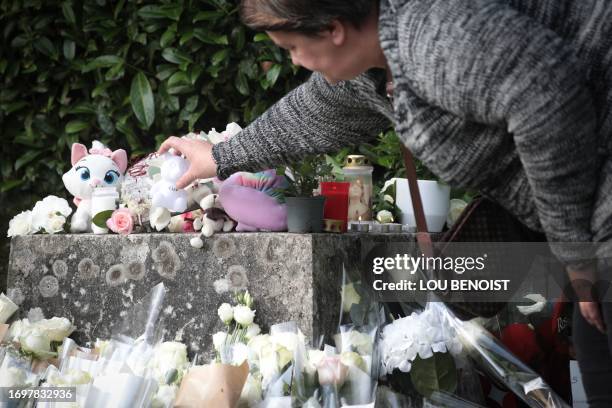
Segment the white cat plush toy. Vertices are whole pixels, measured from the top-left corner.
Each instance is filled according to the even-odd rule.
[[[74,201],[77,209],[71,220],[70,232],[92,232],[91,196],[96,187],[116,187],[118,192],[127,166],[127,153],[122,149],[112,151],[99,142],[95,140],[89,152],[84,145],[77,143],[72,144],[71,157],[71,163],[73,167],[61,177],[66,188],[74,197]]]
[[[185,158],[167,153],[163,155],[164,161],[161,167],[161,179],[153,185],[150,192],[152,208],[156,208],[160,207],[165,208],[174,213],[182,213],[187,210],[188,198],[188,193],[184,190],[177,190],[176,183],[187,171],[189,167],[189,163]]]

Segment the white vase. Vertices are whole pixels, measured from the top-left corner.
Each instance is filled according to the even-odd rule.
[[[441,232],[446,221],[450,203],[450,186],[436,181],[428,180],[418,180],[418,184],[424,209],[428,232]],[[398,178],[396,181],[396,204],[401,213],[401,222],[412,227],[416,227],[415,219],[410,192],[407,179],[402,179]]]

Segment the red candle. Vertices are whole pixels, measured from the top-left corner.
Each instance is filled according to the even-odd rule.
[[[343,220],[343,225],[342,230],[346,232],[347,226],[348,205],[349,201],[348,197],[350,182],[320,182],[321,191],[321,195],[326,197],[324,208],[324,218],[326,219]]]

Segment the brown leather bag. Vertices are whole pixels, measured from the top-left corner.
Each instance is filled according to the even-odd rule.
[[[413,157],[410,151],[402,145],[402,150],[413,207],[417,229],[416,237],[419,249],[427,257],[443,255],[451,242],[470,242],[475,244],[470,248],[478,253],[478,243],[519,242],[546,242],[545,236],[528,228],[502,207],[494,202],[483,197],[476,198],[468,205],[459,218],[447,232],[434,244],[428,231],[417,179],[416,169]],[[448,301],[449,293],[435,292],[459,318],[466,320],[476,317],[492,317],[499,313],[505,306],[507,302],[483,301],[457,301],[455,295],[452,302]],[[516,290],[526,274],[530,259],[525,259],[519,264],[524,264],[525,268],[516,268],[516,261],[511,264],[498,257],[495,259],[489,259],[487,266],[481,273],[473,271],[464,279],[482,279],[511,276],[515,286],[511,289]],[[441,271],[434,271],[434,275],[429,278],[442,279],[448,279],[451,272]]]

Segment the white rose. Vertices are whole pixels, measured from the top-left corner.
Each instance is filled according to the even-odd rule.
[[[4,324],[18,309],[17,305],[3,293],[0,296],[0,324]]]
[[[150,224],[152,228],[159,232],[163,230],[170,224],[171,218],[171,214],[169,210],[165,208],[161,207],[157,207],[152,210],[150,214]]]
[[[54,355],[51,351],[50,340],[42,330],[32,327],[18,339],[23,351],[31,353],[42,359],[50,357]]]
[[[267,333],[263,335],[258,335],[254,337],[248,342],[248,346],[257,357],[258,358],[264,348],[271,345],[271,337]]]
[[[26,370],[18,367],[11,367],[9,368],[4,368],[0,370],[0,387],[8,387],[12,388],[17,387],[22,387],[27,385],[27,375]]]
[[[248,326],[253,323],[255,315],[255,311],[246,306],[239,305],[234,308],[234,318],[238,324],[244,327]]]
[[[44,319],[37,322],[33,324],[34,327],[39,329],[52,341],[61,342],[73,332],[75,328],[70,321],[66,318],[54,317],[50,319]]]
[[[60,215],[67,218],[72,212],[69,204],[65,199],[54,196],[49,196],[36,203],[32,212],[32,222],[33,228],[36,232],[42,229],[47,225],[48,219],[56,215]]]
[[[64,230],[64,226],[66,222],[66,217],[59,215],[54,215],[48,218],[46,223],[44,227],[45,232],[49,234],[53,234],[61,232]]]
[[[225,344],[227,337],[227,333],[223,332],[218,332],[213,335],[213,344],[216,350],[220,350],[223,345]]]
[[[272,343],[278,348],[279,347],[284,348],[292,353],[298,348],[299,337],[297,333],[289,332],[278,332],[271,336]]]
[[[348,367],[354,366],[367,373],[368,371],[367,365],[365,361],[358,353],[354,352],[345,352],[341,354],[341,363]]]
[[[9,223],[9,228],[7,233],[7,237],[12,237],[31,234],[34,232],[32,224],[32,211],[25,211],[15,216]]]
[[[342,307],[344,312],[346,313],[350,312],[351,306],[354,304],[359,304],[361,299],[360,295],[356,291],[353,282],[342,286]]]
[[[57,371],[50,375],[47,381],[50,384],[56,386],[71,386],[84,385],[90,383],[93,379],[91,375],[87,372],[79,369],[69,369],[65,374],[61,374]]]
[[[245,337],[246,335],[247,340],[249,340],[260,334],[261,330],[259,325],[255,323],[254,323],[248,327],[246,333]]]
[[[177,376],[175,381],[180,379],[183,373],[187,368],[188,364],[186,344],[178,342],[165,342],[155,346],[153,357],[150,363],[150,366],[154,373],[155,378],[159,384],[166,384],[168,375],[170,371],[175,370],[177,371]]]
[[[395,221],[391,212],[387,210],[382,210],[377,213],[376,218],[378,222],[383,223],[391,223]]]
[[[251,374],[249,374],[246,381],[241,393],[240,398],[239,407],[252,407],[257,405],[261,401],[262,397],[262,384],[260,379],[255,377]]]
[[[219,308],[217,312],[219,317],[225,324],[230,324],[234,317],[234,309],[231,305],[227,303],[222,303]]]
[[[312,375],[317,372],[317,367],[319,363],[325,356],[325,352],[321,350],[308,350],[308,357],[306,362],[304,366],[305,370],[308,374]]]
[[[30,329],[31,325],[28,319],[22,319],[12,323],[6,336],[6,339],[10,341],[18,341],[20,337],[24,334]]]
[[[351,331],[342,332],[336,335],[334,338],[336,345],[342,352],[354,350],[360,354],[368,355],[371,354],[373,345],[371,336],[356,330],[349,330]]]
[[[466,208],[467,204],[466,202],[460,199],[451,199],[450,202],[449,211],[447,215],[447,226],[450,228],[457,220],[460,216],[464,209]]]
[[[161,385],[158,389],[152,401],[152,408],[163,408],[172,407],[174,401],[176,397],[179,388],[175,385]]]

